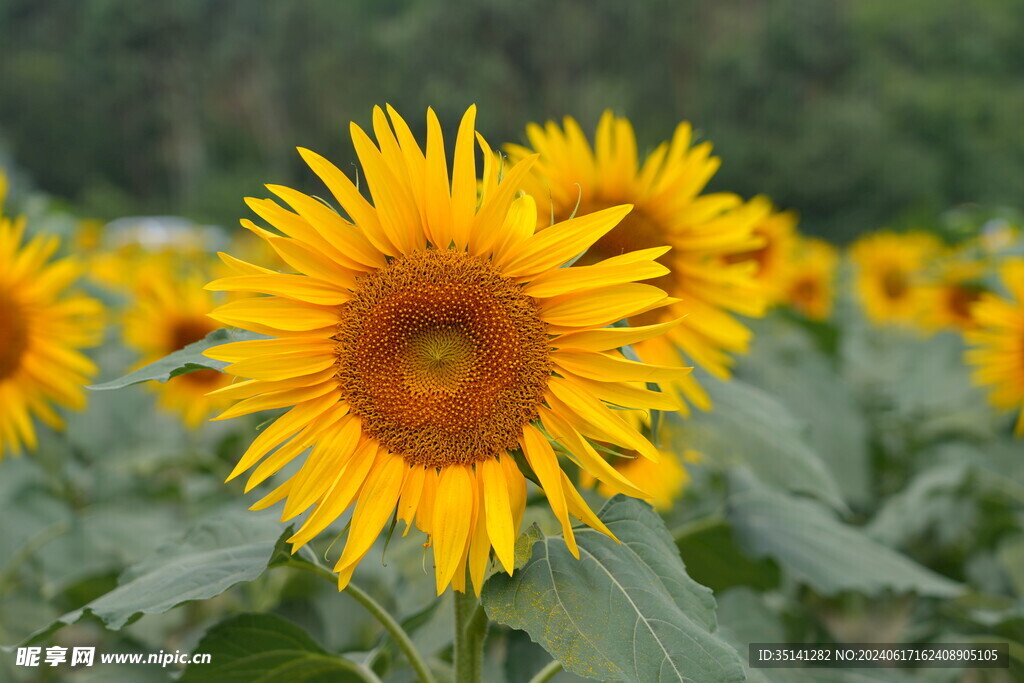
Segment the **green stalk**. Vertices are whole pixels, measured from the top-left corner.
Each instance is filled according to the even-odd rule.
[[[357,586],[350,582],[344,591],[362,605],[369,613],[375,617],[394,639],[403,652],[413,668],[420,683],[436,683],[434,678],[422,656],[416,649],[410,637],[396,620],[378,603],[367,593]],[[307,570],[329,579],[333,583],[337,584],[337,575],[316,563],[295,561],[293,565]]]
[[[483,646],[489,624],[484,609],[473,594],[453,591],[455,616],[455,634],[453,660],[455,675],[454,679],[456,683],[479,683],[482,679]]]
[[[552,661],[530,679],[529,683],[546,683],[552,679],[558,672],[562,670],[562,666],[560,662],[556,661]]]

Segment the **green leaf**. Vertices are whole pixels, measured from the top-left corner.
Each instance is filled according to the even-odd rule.
[[[997,552],[997,559],[1007,575],[1014,589],[1015,594],[1024,598],[1024,535],[1017,534],[1002,541]]]
[[[842,381],[833,366],[833,361],[822,353],[806,331],[775,316],[762,320],[749,321],[755,338],[750,353],[737,358],[736,377],[763,390],[779,400],[798,421],[807,442],[824,463],[836,481],[845,499],[854,502],[870,503],[868,432],[865,417],[848,383]]]
[[[73,624],[88,614],[97,617],[109,628],[116,630],[143,614],[161,614],[187,601],[208,599],[222,593],[238,583],[254,580],[264,572],[275,555],[278,539],[291,532],[287,528],[282,535],[281,525],[274,514],[261,514],[240,510],[229,510],[201,522],[189,532],[183,540],[163,545],[148,558],[125,571],[120,578],[118,587],[81,608],[62,616],[49,626],[30,637],[30,642],[37,642],[65,625]]]
[[[242,614],[221,622],[210,629],[195,648],[195,653],[211,654],[211,663],[189,665],[180,679],[182,683],[271,681],[278,680],[300,683],[365,680],[357,664],[329,653],[300,628],[287,620],[271,614]]]
[[[514,550],[514,569],[518,570],[521,569],[528,563],[532,556],[533,546],[539,541],[543,539],[543,533],[538,525],[534,523],[523,533],[516,539]]]
[[[730,475],[729,513],[735,534],[742,547],[755,556],[770,556],[795,578],[828,596],[847,590],[875,594],[886,590],[914,592],[923,595],[946,597],[961,594],[962,586],[919,565],[908,558],[876,542],[856,528],[838,521],[829,509],[812,500],[795,498],[761,484],[748,472],[737,470]]]
[[[716,593],[720,629],[724,636],[727,630],[731,636],[735,636],[735,643],[740,651],[746,651],[746,646],[752,642],[786,642],[786,630],[779,616],[767,606],[764,593],[758,592],[748,587],[743,586]]]
[[[689,532],[675,534],[677,547],[690,575],[698,582],[712,589],[715,593],[734,586],[746,585],[765,590],[779,586],[780,573],[777,564],[766,558],[756,560],[746,556],[737,546],[728,522],[723,519],[720,523],[704,526]]]
[[[812,495],[840,510],[846,509],[837,484],[822,460],[801,436],[802,426],[780,402],[766,392],[737,380],[723,382],[710,378],[703,383],[716,407],[711,412],[695,414],[684,421],[677,418],[675,431],[679,434],[682,444],[703,454],[708,464],[731,466],[743,465],[749,467],[763,480],[787,490]]]
[[[992,439],[997,433],[1001,415],[989,407],[980,388],[973,385],[970,379],[970,368],[963,361],[964,344],[958,334],[946,333],[924,340],[912,334],[894,329],[854,326],[844,337],[842,351],[844,378],[860,395],[860,400],[867,406],[880,442],[887,452],[898,456],[926,444],[956,438],[975,440]]]
[[[0,476],[0,519],[0,547],[5,549],[0,562],[0,589],[4,588],[2,582],[8,573],[17,570],[11,564],[19,558],[24,546],[31,545],[25,552],[30,556],[34,554],[31,547],[50,542],[65,531],[74,515],[67,504],[55,497],[38,467],[28,458],[10,458],[2,463],[3,472]]]
[[[204,369],[223,370],[229,363],[208,358],[202,354],[207,349],[227,343],[233,342],[266,338],[266,336],[246,331],[221,328],[210,333],[203,339],[193,343],[157,361],[116,379],[87,387],[95,391],[119,389],[146,381],[166,382],[176,376]]]
[[[484,586],[482,602],[490,619],[526,631],[571,673],[608,680],[639,681],[693,680],[738,681],[743,679],[742,662],[735,651],[715,635],[715,602],[710,590],[689,578],[673,541],[658,515],[645,503],[619,495],[609,501],[598,514],[622,544],[591,528],[576,529],[581,559],[572,557],[562,537],[544,537],[534,545],[531,559],[511,576],[496,573]]]
[[[865,533],[874,539],[890,547],[904,546],[912,540],[925,538],[941,546],[948,546],[972,531],[964,525],[970,525],[974,520],[969,508],[965,509],[962,493],[969,488],[975,478],[970,464],[965,462],[937,463],[923,470],[910,479],[903,489],[887,499],[865,529]]]
[[[140,501],[134,500],[135,505],[110,503],[96,504],[83,509],[72,519],[67,532],[41,549],[37,556],[39,566],[37,570],[55,587],[62,589],[75,582],[107,572],[118,573],[127,566],[151,554],[161,545],[169,530],[175,529],[175,521],[171,512],[156,502],[143,507]]]

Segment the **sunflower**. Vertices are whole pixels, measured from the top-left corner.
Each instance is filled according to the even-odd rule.
[[[1005,262],[1000,269],[1001,279],[1009,295],[1008,300],[993,293],[984,293],[971,308],[971,313],[977,324],[976,328],[965,333],[966,341],[975,347],[964,352],[966,361],[974,366],[973,379],[976,385],[992,387],[989,400],[996,408],[1020,410],[1015,430],[1016,436],[1024,436],[1024,259],[1013,259]]]
[[[219,241],[220,229],[195,225],[183,219],[160,217],[134,217],[119,219],[105,225],[96,221],[81,221],[75,230],[74,241],[76,251],[85,261],[87,278],[109,291],[129,297],[135,297],[140,289],[152,281],[150,272],[175,273],[174,277],[207,267],[211,245]]]
[[[850,253],[856,269],[855,287],[868,318],[874,323],[892,323],[910,325],[920,322],[925,303],[925,270],[930,260],[941,252],[941,243],[931,234],[917,232],[900,234],[884,231],[862,237],[852,245]]]
[[[98,301],[66,290],[82,272],[79,264],[70,258],[50,261],[59,246],[59,238],[51,235],[37,235],[23,245],[25,218],[11,219],[0,215],[0,368],[0,460],[8,453],[19,453],[23,448],[34,449],[38,443],[32,417],[55,429],[62,429],[63,421],[54,409],[54,405],[81,410],[86,404],[83,387],[96,372],[96,367],[79,349],[96,345],[101,341],[103,309]],[[0,213],[6,193],[6,178],[0,172]]]
[[[827,319],[831,312],[834,296],[834,283],[838,258],[835,247],[825,241],[814,238],[799,238],[793,248],[782,288],[782,301],[808,318],[819,321]]]
[[[598,124],[593,149],[576,121],[566,116],[562,129],[555,122],[528,125],[526,132],[531,147],[541,155],[532,173],[521,185],[539,206],[538,229],[575,214],[584,214],[622,203],[632,203],[635,209],[612,231],[597,241],[581,263],[589,264],[627,252],[669,246],[657,259],[671,270],[654,282],[678,300],[667,307],[631,318],[631,323],[645,324],[683,318],[682,323],[665,336],[636,345],[636,350],[642,360],[672,366],[688,358],[716,377],[727,380],[733,360],[729,354],[747,351],[752,333],[732,315],[762,316],[766,303],[752,262],[728,263],[729,259],[759,249],[765,241],[754,234],[754,228],[768,216],[771,204],[762,199],[745,203],[736,195],[725,193],[700,194],[719,166],[719,159],[711,156],[711,144],[706,142],[692,146],[691,124],[680,123],[671,141],[659,145],[640,165],[635,134],[629,121],[606,112]],[[680,388],[685,398],[702,409],[711,408],[709,397],[691,375],[671,386]],[[527,159],[534,151],[519,145],[507,145],[510,161]]]
[[[200,340],[218,327],[207,315],[214,309],[213,295],[202,288],[206,278],[195,272],[182,277],[173,266],[162,259],[151,259],[146,278],[135,289],[131,304],[123,318],[124,345],[140,353],[140,366],[154,362],[187,345]],[[231,378],[215,370],[204,369],[180,375],[163,384],[153,385],[158,394],[158,405],[165,410],[180,415],[187,427],[196,428],[215,412],[229,406],[230,400],[207,395],[210,391],[228,385]]]
[[[524,158],[500,176],[494,153],[474,130],[475,106],[467,111],[458,130],[450,181],[439,121],[428,109],[426,150],[419,146],[405,121],[391,108],[372,113],[376,144],[354,123],[350,132],[373,203],[334,165],[309,150],[298,150],[344,210],[347,219],[318,200],[283,186],[267,186],[288,208],[270,199],[247,199],[251,209],[285,236],[243,222],[298,272],[286,275],[222,255],[237,273],[207,285],[213,290],[258,292],[268,295],[230,302],[215,310],[213,319],[273,337],[213,347],[206,355],[231,363],[225,371],[244,379],[213,394],[239,400],[221,419],[267,409],[290,408],[252,442],[229,478],[253,468],[247,491],[310,448],[299,469],[254,506],[258,510],[284,500],[284,520],[314,508],[290,541],[297,550],[353,506],[346,544],[335,567],[341,588],[391,517],[428,533],[435,561],[437,590],[465,591],[467,570],[478,594],[493,550],[503,569],[512,572],[515,540],[525,503],[526,481],[519,465],[533,473],[561,524],[569,548],[578,556],[570,515],[608,534],[563,470],[550,441],[554,439],[576,464],[625,494],[644,494],[600,457],[590,440],[615,444],[657,460],[658,450],[609,406],[674,409],[670,396],[630,384],[674,379],[688,370],[628,361],[617,348],[665,333],[676,320],[635,328],[606,326],[670,302],[664,290],[635,281],[663,276],[667,269],[654,261],[664,249],[624,253],[586,267],[562,267],[611,230],[631,209],[621,205],[566,220],[535,234],[537,206],[531,196],[515,197],[536,158]],[[477,183],[474,139],[483,150],[483,183]]]
[[[936,331],[946,329],[964,330],[973,328],[977,322],[971,314],[971,308],[975,302],[979,300],[986,289],[983,283],[986,272],[986,265],[980,261],[960,259],[956,254],[950,254],[949,258],[938,263],[936,281],[924,287],[925,307],[923,314],[923,323],[928,329]]]
[[[796,229],[798,219],[795,212],[773,210],[754,227],[754,235],[763,241],[761,246],[746,252],[730,254],[723,259],[728,263],[752,262],[756,264],[755,279],[762,289],[766,302],[773,305],[784,300],[787,277],[798,235]],[[755,198],[755,202],[765,202],[764,198]]]

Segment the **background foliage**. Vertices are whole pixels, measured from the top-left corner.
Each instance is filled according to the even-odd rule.
[[[344,164],[354,159],[343,127],[349,119],[367,125],[372,104],[388,101],[406,113],[439,106],[442,121],[454,121],[470,102],[481,103],[480,126],[493,143],[521,139],[524,122],[572,114],[589,128],[607,106],[632,118],[645,145],[665,139],[679,120],[690,119],[725,159],[713,186],[746,194],[767,193],[780,204],[801,211],[804,230],[844,241],[864,229],[892,222],[912,222],[959,203],[1015,204],[1024,181],[1024,140],[1019,131],[1024,103],[1024,4],[1013,0],[904,0],[633,2],[607,0],[438,2],[301,0],[285,3],[262,0],[182,1],[141,5],[133,0],[0,0],[0,137],[43,189],[78,204],[82,212],[106,219],[133,214],[167,213],[232,226],[241,212],[240,199],[266,182],[303,183],[296,145],[304,145]]]

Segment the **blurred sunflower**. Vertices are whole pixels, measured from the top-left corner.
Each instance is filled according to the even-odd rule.
[[[749,261],[756,264],[755,279],[760,286],[764,297],[768,304],[780,303],[785,297],[785,288],[791,260],[798,236],[796,229],[798,219],[796,213],[791,211],[772,211],[754,226],[753,234],[762,241],[761,245],[751,251],[729,254],[723,258],[728,263],[739,263]],[[763,198],[756,198],[751,202],[768,202]]]
[[[175,276],[206,267],[212,244],[218,241],[220,229],[196,225],[184,219],[169,217],[130,217],[118,219],[105,225],[97,221],[87,220],[79,222],[74,233],[74,247],[86,265],[85,271],[88,278],[108,291],[131,297],[152,280],[147,274],[154,271],[163,273],[174,272]]]
[[[876,323],[914,324],[919,322],[925,306],[924,272],[930,260],[941,252],[940,240],[929,234],[917,232],[900,234],[884,231],[861,237],[851,246],[850,255],[856,269],[855,288],[869,320]]]
[[[983,281],[987,270],[984,263],[971,260],[962,260],[953,255],[938,264],[935,281],[925,287],[925,305],[923,322],[928,329],[935,330],[949,329],[962,330],[973,328],[976,324],[976,320],[971,314],[971,308],[986,290]]]
[[[86,404],[83,386],[96,372],[95,364],[78,350],[100,344],[103,328],[103,310],[99,301],[66,290],[82,272],[79,264],[71,258],[49,261],[60,245],[57,236],[37,235],[23,245],[25,218],[11,219],[1,215],[6,194],[6,177],[0,172],[0,332],[0,457],[36,447],[37,439],[32,417],[55,429],[62,429],[63,421],[54,409],[54,405],[81,410]]]
[[[681,122],[670,142],[662,143],[640,165],[635,134],[629,121],[606,112],[598,124],[593,149],[576,121],[567,116],[562,124],[528,125],[526,135],[533,150],[519,145],[506,145],[511,162],[527,158],[535,151],[541,154],[531,174],[520,185],[538,203],[538,229],[545,229],[550,223],[622,203],[633,203],[634,209],[616,229],[601,237],[579,263],[590,264],[631,251],[658,249],[657,259],[671,270],[653,282],[678,299],[670,306],[629,319],[637,325],[683,317],[682,323],[664,336],[635,345],[640,359],[670,366],[689,358],[717,378],[728,379],[732,360],[729,354],[746,352],[752,335],[733,315],[761,316],[765,310],[765,299],[756,278],[757,267],[753,262],[728,263],[729,259],[763,247],[763,239],[754,235],[754,228],[767,217],[771,205],[764,199],[745,203],[736,195],[725,193],[700,194],[720,165],[707,142],[692,146],[692,126]],[[674,384],[690,402],[705,410],[712,407],[708,396],[691,375]]]
[[[993,293],[984,293],[971,308],[971,313],[977,323],[977,327],[964,333],[969,344],[975,347],[964,352],[968,364],[975,366],[972,378],[978,386],[991,386],[989,400],[995,408],[1020,410],[1015,430],[1016,436],[1024,436],[1024,259],[1012,259],[1004,263],[1000,270],[1001,279],[1009,294],[1009,298],[1003,298]]]
[[[814,238],[799,238],[793,248],[791,258],[782,289],[782,301],[811,320],[821,321],[827,319],[831,313],[834,297],[834,284],[839,256],[834,246],[822,240]]]
[[[428,109],[425,151],[395,110],[373,109],[376,144],[354,123],[350,131],[374,204],[365,199],[346,175],[312,151],[299,152],[327,186],[352,222],[318,200],[285,187],[268,186],[290,209],[270,200],[248,199],[249,207],[287,236],[280,236],[243,220],[243,225],[265,239],[299,274],[282,274],[223,255],[237,274],[209,284],[208,289],[269,294],[226,304],[212,314],[213,319],[274,337],[214,347],[206,355],[232,363],[225,371],[246,379],[213,393],[241,401],[220,417],[292,406],[253,441],[230,476],[234,477],[261,462],[247,481],[248,491],[312,446],[300,469],[253,507],[259,509],[285,499],[283,518],[290,519],[316,506],[290,541],[297,550],[354,505],[346,546],[334,568],[343,588],[391,515],[430,534],[438,589],[466,590],[466,568],[478,593],[493,549],[505,571],[513,570],[514,544],[525,503],[526,482],[512,453],[521,451],[561,524],[570,550],[579,556],[569,515],[608,534],[564,472],[548,438],[559,440],[577,464],[622,493],[644,495],[597,454],[589,439],[616,444],[657,460],[657,449],[606,404],[667,410],[676,407],[668,396],[629,384],[677,378],[688,370],[627,361],[616,348],[665,333],[676,321],[637,328],[605,326],[671,302],[662,289],[634,281],[664,276],[668,270],[653,261],[661,251],[628,252],[587,267],[561,267],[609,232],[631,209],[622,205],[567,220],[536,234],[536,204],[530,196],[514,198],[536,159],[524,158],[499,178],[494,153],[474,131],[475,107],[471,107],[459,126],[450,181],[439,121]],[[484,152],[483,183],[477,183],[474,139]]]
[[[139,366],[154,362],[187,345],[200,340],[219,327],[207,316],[214,308],[213,295],[202,288],[206,278],[197,273],[181,276],[173,266],[162,259],[152,259],[145,279],[136,287],[132,301],[123,318],[124,344],[141,355]],[[150,384],[158,394],[157,404],[169,412],[178,414],[189,428],[196,428],[216,411],[227,407],[231,401],[206,394],[230,383],[230,377],[215,370],[204,369],[180,375],[163,384]]]

